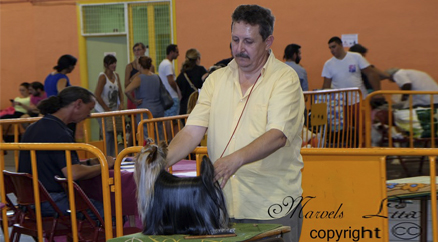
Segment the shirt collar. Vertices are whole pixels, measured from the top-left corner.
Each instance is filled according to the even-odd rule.
[[[66,126],[66,124],[61,120],[57,117],[51,114],[47,114],[43,117],[46,119],[54,121],[63,125],[64,126]]]
[[[55,122],[56,122],[62,126],[67,128],[68,132],[72,135],[73,135],[73,131],[69,128],[68,127],[64,122],[55,116],[51,114],[47,114],[43,117],[46,119],[51,120]]]

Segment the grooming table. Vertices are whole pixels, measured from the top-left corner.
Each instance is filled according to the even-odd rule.
[[[418,176],[392,180],[387,180],[387,190],[388,200],[409,199],[416,199],[420,200],[420,210],[421,214],[420,225],[422,229],[420,240],[422,242],[426,242],[427,240],[428,207],[427,203],[431,198],[431,191],[430,176]],[[436,177],[436,182],[438,185],[438,177]]]
[[[136,187],[133,174],[134,174],[134,165],[130,166],[125,166],[121,171],[122,199],[122,207],[123,215],[132,215],[137,216],[138,214],[137,210]],[[78,183],[87,195],[97,201],[103,201],[102,188],[101,176],[100,175],[90,179],[77,181]],[[183,177],[196,176],[196,160],[182,160],[173,166],[173,171],[174,175]],[[111,194],[112,214],[115,215],[114,199],[114,194],[112,191]],[[114,170],[110,170],[109,173],[111,179],[114,175]]]
[[[218,242],[247,241],[256,241],[262,239],[276,237],[288,232],[291,230],[289,226],[283,226],[280,224],[253,224],[239,223],[234,225],[231,227],[235,228],[235,232],[236,236],[232,237],[221,237],[192,239],[185,239],[186,235],[159,235],[144,235],[140,233],[133,234],[107,240],[110,242],[123,242],[127,241],[146,242],[156,242],[175,241],[184,242],[197,242],[206,241],[213,242],[217,241]]]

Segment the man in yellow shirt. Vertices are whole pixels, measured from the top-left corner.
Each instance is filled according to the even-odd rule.
[[[294,70],[276,58],[270,49],[274,41],[273,32],[274,17],[268,9],[255,5],[240,5],[234,12],[232,18],[232,49],[234,60],[227,66],[216,71],[209,76],[203,86],[198,102],[190,116],[185,127],[178,133],[169,146],[168,161],[170,166],[182,159],[198,145],[208,129],[208,153],[215,166],[215,178],[219,181],[224,192],[230,217],[236,222],[259,223],[279,223],[292,227],[291,233],[286,234],[285,241],[298,241],[301,230],[302,219],[300,215],[302,189],[301,184],[301,171],[303,164],[300,153],[301,141],[300,135],[303,125],[304,101],[299,79]]]

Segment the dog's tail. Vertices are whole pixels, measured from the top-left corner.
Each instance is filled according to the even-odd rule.
[[[226,206],[226,204],[220,185],[217,181],[214,181],[214,167],[212,163],[208,157],[204,155],[201,165],[201,175],[204,186],[208,189],[205,190],[208,191],[210,196],[215,204],[212,208],[217,210],[213,212],[217,215],[216,222],[219,217],[219,224],[213,225],[213,227],[221,229],[225,229],[229,227],[229,218]]]
[[[139,153],[136,158],[135,164],[134,177],[137,187],[137,198],[138,210],[141,220],[145,221],[146,216],[146,212],[151,205],[152,207],[152,203],[154,195],[154,188],[155,182],[161,171],[163,171],[166,164],[166,154],[167,149],[164,143],[161,148],[154,145],[145,145]]]

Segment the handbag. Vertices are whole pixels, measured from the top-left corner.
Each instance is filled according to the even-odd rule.
[[[108,132],[113,132],[114,128],[113,127],[113,121],[112,117],[105,117],[104,119],[105,131]],[[115,116],[114,119],[115,117],[116,132],[123,132],[123,124],[122,117],[120,116]]]
[[[11,115],[15,113],[15,108],[11,106],[11,107],[6,108],[2,110],[0,110],[0,117],[4,116],[5,115]]]
[[[164,110],[168,110],[169,109],[173,106],[174,102],[171,96],[165,87],[160,78],[160,98],[164,108]]]
[[[192,110],[193,110],[195,105],[196,105],[199,94],[197,89],[194,85],[189,78],[185,72],[184,75],[187,81],[193,90],[194,90],[189,96],[187,104],[187,113],[190,114]]]

